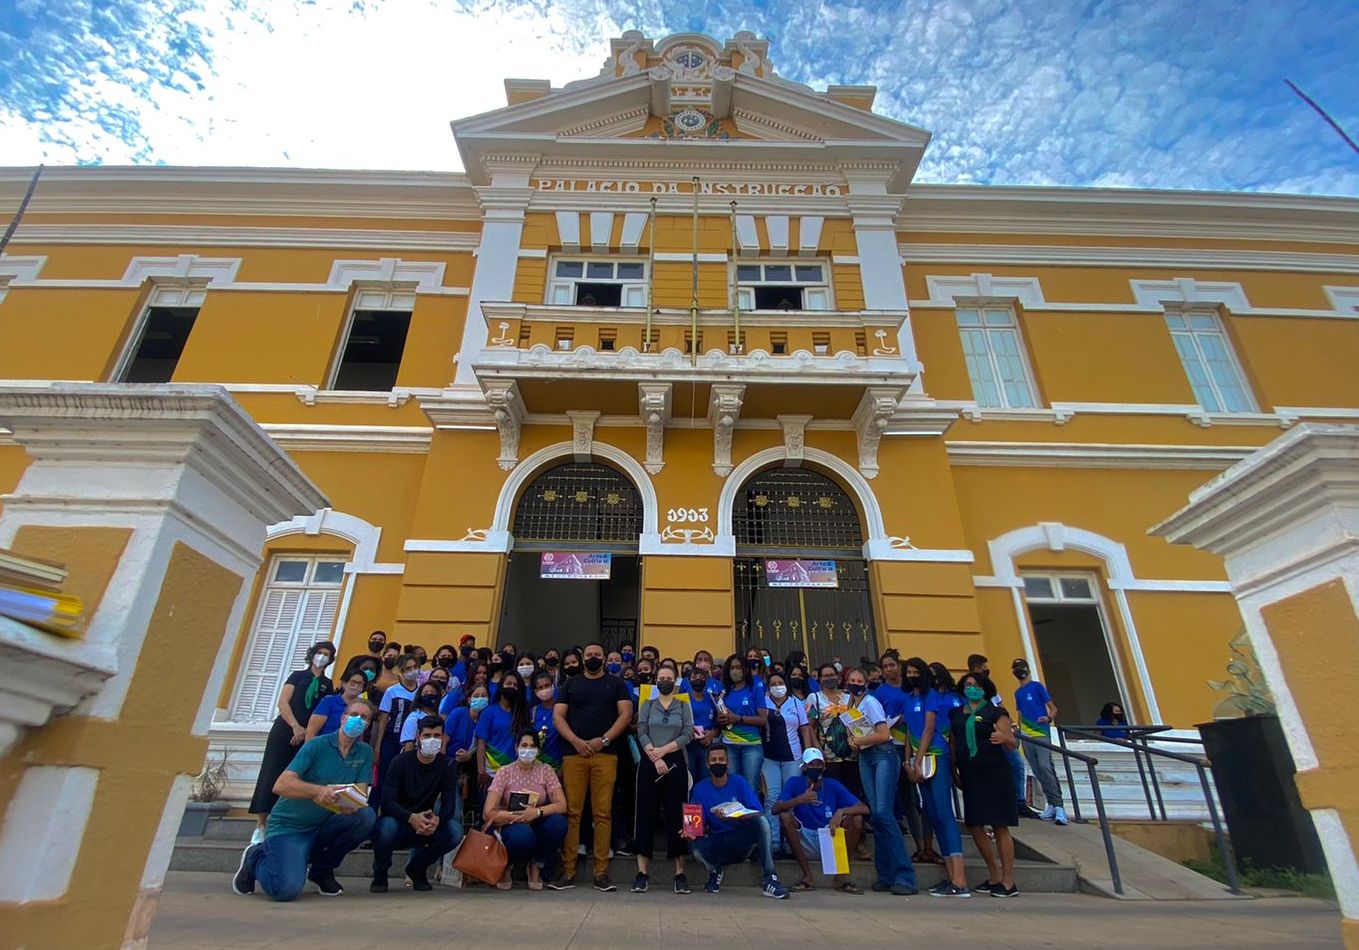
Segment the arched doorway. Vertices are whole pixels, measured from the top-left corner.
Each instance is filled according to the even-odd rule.
[[[849,494],[829,477],[807,468],[770,468],[752,477],[736,492],[731,519],[735,543],[734,584],[737,646],[742,652],[751,647],[766,649],[779,660],[794,650],[804,650],[814,664],[840,657],[846,666],[858,664],[861,657],[878,657],[866,560],[863,555],[864,534],[859,512]]]
[[[599,638],[608,649],[625,640],[636,640],[640,583],[638,549],[643,523],[643,502],[637,487],[621,472],[597,461],[583,462],[571,461],[546,468],[526,486],[516,502],[511,528],[514,540],[508,563],[498,642],[513,642],[520,650],[540,654],[548,647],[563,648]],[[589,576],[602,568],[602,564],[581,565],[588,555],[607,555],[607,577]],[[573,565],[569,571],[560,568],[567,560]]]

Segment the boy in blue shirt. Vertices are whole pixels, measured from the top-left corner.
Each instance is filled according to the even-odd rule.
[[[798,862],[802,878],[792,887],[795,892],[815,889],[809,865],[809,855],[820,858],[820,828],[845,828],[846,854],[853,854],[862,837],[865,817],[869,814],[869,807],[857,799],[836,779],[824,777],[825,763],[822,751],[810,746],[802,754],[802,774],[788,779],[771,811],[779,818],[783,835]],[[845,875],[838,875],[833,878],[834,889],[851,894],[862,894],[863,890]]]
[[[774,870],[770,830],[759,796],[745,779],[729,772],[728,752],[724,745],[715,744],[707,752],[709,777],[695,784],[690,791],[690,801],[703,808],[703,837],[691,838],[691,850],[710,873],[704,891],[711,894],[719,893],[725,866],[743,862],[758,850],[763,875],[762,892],[767,897],[780,900],[789,898],[789,890],[779,882]],[[713,808],[734,801],[743,806],[750,813],[737,818],[723,818]]]
[[[1015,693],[1015,703],[1019,731],[1023,735],[1051,742],[1051,723],[1055,720],[1057,709],[1048,692],[1041,682],[1032,679],[1027,661],[1021,657],[1012,662],[1012,672],[1020,684]],[[1049,750],[1027,742],[1022,742],[1024,756],[1041,787],[1046,801],[1046,807],[1039,817],[1043,820],[1052,821],[1058,825],[1066,825],[1068,821],[1063,805],[1063,797]]]
[[[708,691],[709,673],[705,668],[695,667],[681,690],[689,695],[696,737],[686,747],[689,769],[695,783],[708,777],[706,760],[707,752],[720,732],[715,723],[716,707],[713,695]],[[699,729],[703,730],[701,740],[699,736]]]

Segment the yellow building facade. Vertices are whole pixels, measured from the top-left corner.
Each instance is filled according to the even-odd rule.
[[[777,77],[763,39],[625,33],[598,76],[566,85],[507,79],[507,107],[452,123],[465,174],[221,168],[85,168],[48,171],[0,267],[0,380],[221,383],[322,490],[333,507],[272,527],[231,670],[217,700],[217,733],[262,733],[281,683],[315,639],[335,639],[342,662],[364,649],[371,629],[432,651],[465,635],[535,651],[597,639],[655,644],[664,656],[759,647],[852,663],[890,647],[959,669],[971,652],[989,655],[996,671],[1027,655],[1070,722],[1092,722],[1105,701],[1123,702],[1136,720],[1186,726],[1211,718],[1217,698],[1210,689],[1242,624],[1220,557],[1148,535],[1197,486],[1298,422],[1359,419],[1359,201],[1285,196],[912,184],[930,134],[872,113],[872,87],[809,88]],[[0,490],[13,490],[29,458],[0,434]],[[607,563],[608,579],[546,578],[550,565]],[[28,173],[0,177],[7,200],[19,201]]]

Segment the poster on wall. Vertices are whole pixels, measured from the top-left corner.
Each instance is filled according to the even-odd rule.
[[[839,583],[835,560],[766,559],[764,563],[766,582],[769,587],[792,588],[837,588]]]
[[[540,567],[540,578],[547,579],[588,580],[609,580],[611,573],[611,553],[544,552],[541,556]]]

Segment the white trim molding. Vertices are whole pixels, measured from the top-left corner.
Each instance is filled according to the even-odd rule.
[[[39,275],[47,260],[45,256],[14,257],[6,255],[0,258],[0,303],[3,303],[11,284],[21,284],[37,280]]]
[[[946,450],[951,464],[961,466],[1028,467],[1092,469],[1154,469],[1223,471],[1256,450],[1254,446],[1025,442],[947,441]]]
[[[1168,280],[1129,280],[1136,303],[1144,307],[1163,307],[1168,303],[1172,305],[1219,304],[1233,312],[1251,308],[1240,282],[1207,282],[1185,277]]]
[[[471,253],[480,239],[476,231],[449,231],[283,227],[251,227],[218,225],[108,224],[26,224],[15,234],[14,244],[67,245],[162,245],[178,247],[237,247],[401,250]]]
[[[267,529],[266,542],[296,534],[314,537],[323,534],[338,536],[354,545],[354,552],[345,569],[346,574],[402,573],[404,566],[397,564],[384,564],[376,562],[377,548],[383,529],[357,516],[325,507],[310,515],[297,516],[289,521],[276,523]]]
[[[417,426],[379,426],[326,424],[262,423],[261,427],[281,446],[290,452],[307,451],[426,454],[431,443],[433,428]]]
[[[900,252],[907,265],[954,263],[981,265],[1037,265],[1070,267],[1151,268],[1162,269],[1166,267],[1318,273],[1359,273],[1359,256],[1352,254],[1245,250],[1099,246],[917,243],[901,243]]]
[[[1345,316],[1359,317],[1359,287],[1339,286],[1326,285],[1324,290],[1333,307],[1336,312]]]
[[[931,302],[957,304],[960,299],[967,302],[988,301],[1009,302],[1016,301],[1022,306],[1040,306],[1045,302],[1039,279],[1035,277],[996,277],[988,273],[974,273],[968,276],[926,276],[926,284]]]

